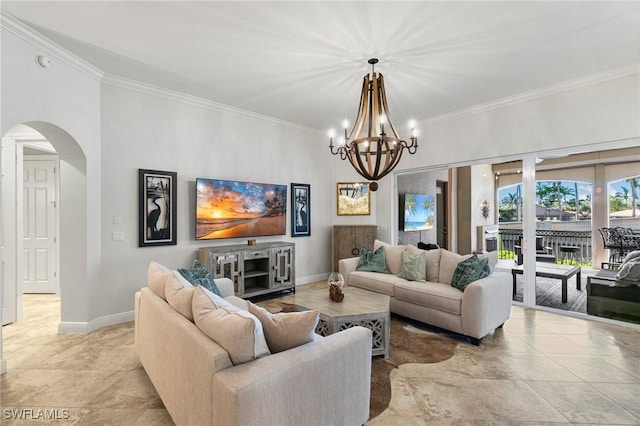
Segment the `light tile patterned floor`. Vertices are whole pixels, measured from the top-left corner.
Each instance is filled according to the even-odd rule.
[[[504,328],[485,338],[481,346],[475,347],[461,340],[452,359],[437,364],[407,364],[392,372],[393,398],[388,409],[368,424],[375,425],[470,424],[493,425],[577,423],[582,424],[640,424],[640,328],[620,326],[557,315],[552,313],[515,307]],[[104,328],[87,335],[58,335],[57,330],[59,319],[59,297],[44,295],[25,295],[25,319],[3,328],[3,349],[9,372],[0,378],[0,405],[3,425],[56,424],[101,425],[169,425],[173,424],[135,355],[133,344],[133,323],[128,323]],[[4,410],[14,408],[69,409],[70,421],[8,420]]]

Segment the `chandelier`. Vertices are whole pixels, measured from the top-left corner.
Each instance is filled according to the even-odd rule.
[[[348,159],[358,174],[371,181],[370,186],[371,191],[377,190],[378,186],[376,181],[384,177],[396,167],[399,162],[405,147],[410,154],[415,154],[418,147],[417,135],[414,121],[410,123],[411,131],[410,144],[400,138],[390,119],[382,74],[375,72],[375,65],[379,59],[373,58],[368,60],[373,70],[364,77],[359,108],[355,123],[348,134],[348,120],[343,121],[344,137],[340,137],[337,142],[337,148],[334,143],[335,132],[332,128],[329,133],[331,154],[339,155],[342,160]]]

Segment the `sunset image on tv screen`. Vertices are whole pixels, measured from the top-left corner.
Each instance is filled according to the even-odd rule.
[[[196,239],[201,240],[211,239],[277,235],[286,235],[286,225],[287,185],[281,185],[198,178],[196,182]]]

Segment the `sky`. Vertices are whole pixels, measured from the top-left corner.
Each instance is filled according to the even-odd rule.
[[[630,185],[624,179],[620,180],[609,182],[609,195],[614,196],[618,193],[622,193],[622,188],[625,187],[630,191]],[[587,195],[591,193],[591,184],[586,182],[578,182],[578,191],[580,199],[586,199]],[[516,185],[511,185],[500,188],[498,192],[499,199],[500,204],[508,194],[516,192]],[[574,188],[574,181],[565,181],[561,181],[562,185],[570,188]],[[557,182],[555,181],[543,181],[546,182]]]
[[[586,199],[587,195],[591,195],[591,184],[586,182],[578,182],[578,193],[580,199]],[[500,202],[511,193],[515,193],[517,184],[504,187],[500,188],[498,193]],[[560,181],[562,185],[573,189],[575,184],[574,185],[574,181]],[[541,182],[558,182],[556,181],[538,181]],[[573,197],[568,198],[572,199]]]

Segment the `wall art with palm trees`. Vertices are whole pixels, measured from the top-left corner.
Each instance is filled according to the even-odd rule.
[[[417,231],[433,229],[434,225],[435,211],[435,199],[434,195],[417,194],[409,193],[404,193],[404,214],[403,231]]]
[[[176,230],[177,226],[177,173],[173,172],[139,169],[139,247],[162,245],[177,245],[177,240]]]

